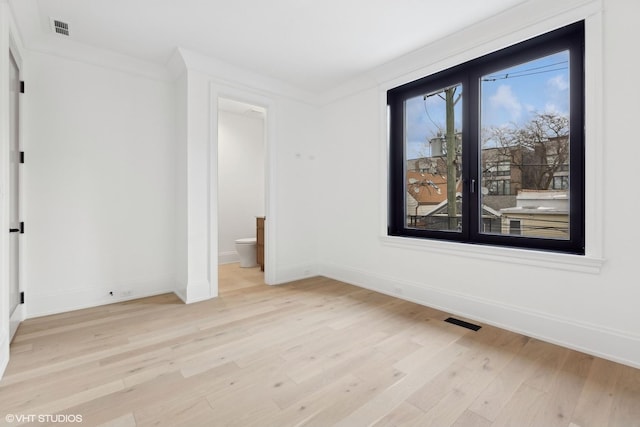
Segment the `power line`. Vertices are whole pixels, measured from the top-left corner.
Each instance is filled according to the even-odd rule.
[[[542,68],[546,67],[537,67],[526,70],[524,70],[513,73],[507,73],[503,75],[498,74],[494,75],[486,76],[488,77],[482,79],[482,81],[490,82],[500,80],[511,78],[521,77],[533,75],[540,74],[568,69],[568,67],[563,67],[545,70],[541,71],[527,72],[528,71]]]
[[[517,71],[515,71],[511,73],[505,73],[510,75],[513,74],[518,74],[531,71],[552,67],[562,64],[566,64],[569,62],[566,60],[549,64],[536,67],[533,67]],[[496,77],[505,75],[501,73],[499,74],[494,74],[486,76],[487,77]]]
[[[507,74],[503,77],[498,77],[489,79],[487,78],[482,79],[482,81],[489,82],[506,79],[513,78],[528,76],[533,75],[546,73],[556,71],[567,69],[567,67],[562,67],[564,68],[560,68],[543,71],[529,73],[525,74],[515,75],[511,75]]]
[[[438,130],[440,133],[441,131],[441,129],[439,125],[434,122],[429,113],[427,107],[427,105],[426,100],[427,96],[426,94],[423,98],[423,103],[426,115],[432,123]]]

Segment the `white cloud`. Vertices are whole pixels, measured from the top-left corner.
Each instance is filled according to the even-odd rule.
[[[560,91],[564,91],[568,89],[569,88],[569,84],[564,75],[557,75],[547,81],[548,86],[554,90]]]
[[[516,121],[520,118],[522,110],[522,105],[512,91],[511,86],[507,85],[500,85],[493,96],[489,97],[492,107],[506,109],[512,121]]]
[[[546,81],[547,82],[546,97],[547,99],[544,112],[559,114],[568,114],[569,102],[569,83],[566,75],[558,75]]]
[[[562,114],[562,112],[555,103],[547,103],[545,106],[544,111],[545,113],[554,114]]]

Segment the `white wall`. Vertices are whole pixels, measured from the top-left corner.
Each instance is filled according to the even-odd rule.
[[[256,216],[263,216],[265,211],[265,172],[264,121],[262,116],[249,116],[237,112],[219,111],[218,118],[218,256],[220,264],[239,261],[235,246],[235,240],[241,238],[256,237]]]
[[[319,217],[317,154],[320,146],[325,142],[319,138],[321,124],[319,111],[316,107],[286,99],[280,99],[276,105],[277,121],[277,145],[275,155],[268,161],[274,180],[271,184],[272,201],[271,216],[267,213],[265,230],[270,246],[265,248],[265,257],[275,271],[272,283],[283,283],[317,274],[317,237],[325,228],[332,226]],[[277,249],[277,256],[275,260],[271,260],[269,252]]]
[[[188,283],[188,209],[187,150],[187,142],[188,138],[187,127],[187,92],[188,88],[187,73],[183,72],[175,81],[176,95],[175,105],[176,127],[176,154],[175,161],[176,165],[175,196],[175,238],[176,288],[176,294],[185,300]]]
[[[266,109],[265,223],[265,281],[269,284],[282,283],[316,274],[317,253],[316,236],[317,231],[315,201],[316,185],[314,169],[319,130],[318,108],[299,99],[313,99],[309,94],[302,94],[282,83],[184,49],[178,49],[172,63],[185,68],[187,76],[187,120],[186,129],[187,151],[187,205],[188,221],[187,252],[188,268],[186,292],[179,295],[187,302],[193,302],[217,296],[217,279],[218,251],[217,244],[209,244],[218,240],[218,98],[234,99]]]
[[[179,224],[179,235],[185,238],[186,248],[178,248],[179,255],[187,257],[179,263],[186,267],[186,275],[181,279],[186,281],[184,292],[181,287],[178,294],[187,304],[217,296],[217,288],[210,279],[217,276],[217,264],[212,263],[213,255],[210,245],[217,232],[211,218],[212,204],[211,200],[212,176],[211,165],[215,163],[211,146],[211,129],[209,125],[211,115],[209,107],[210,101],[207,76],[197,71],[184,69],[184,75],[177,82],[180,87],[179,96],[185,96],[177,103],[176,108],[184,108],[185,122],[181,124],[185,133],[180,135],[179,145],[182,159],[179,169],[185,175],[177,177],[181,184],[187,185],[178,192],[182,195],[180,201],[185,204],[178,209],[185,214],[186,223]],[[186,236],[180,235],[185,230]]]
[[[520,6],[369,73],[379,82],[329,105],[323,111],[323,135],[319,158],[322,182],[319,203],[323,225],[318,235],[320,270],[325,275],[443,309],[461,316],[497,325],[635,366],[640,366],[640,288],[636,279],[637,250],[635,246],[640,237],[640,227],[633,225],[640,206],[627,184],[635,182],[640,145],[635,142],[639,92],[636,74],[640,61],[632,45],[640,36],[635,17],[640,13],[640,3],[621,0],[606,0],[602,16],[598,2],[576,1],[560,3],[546,0]],[[386,89],[456,63],[569,23],[583,17],[588,17],[587,38],[587,228],[587,256],[581,258],[514,250],[497,250],[452,243],[409,244],[413,239],[385,239],[386,209],[386,155],[384,97]]]
[[[28,210],[26,227],[28,272],[27,295],[28,316],[34,316],[174,290],[176,281],[176,122],[174,85],[165,82],[47,54],[31,52],[29,56],[28,93],[28,132],[25,194]]]

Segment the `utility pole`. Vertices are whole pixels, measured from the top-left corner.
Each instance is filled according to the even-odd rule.
[[[457,183],[457,146],[455,126],[455,106],[463,94],[456,95],[456,91],[460,84],[446,88],[441,91],[424,95],[424,100],[431,96],[436,95],[445,101],[446,125],[446,131],[445,135],[446,149],[447,187],[447,202],[448,230],[458,230],[457,217],[456,195]],[[437,135],[440,136],[440,130]],[[444,92],[444,97],[441,93]]]
[[[457,170],[456,165],[457,149],[456,145],[454,106],[461,99],[461,94],[455,99],[455,93],[458,86],[455,86],[445,89],[446,115],[446,141],[447,159],[446,163],[447,167],[447,212],[449,220],[449,230],[457,230],[457,207],[456,200],[457,178],[456,174]]]

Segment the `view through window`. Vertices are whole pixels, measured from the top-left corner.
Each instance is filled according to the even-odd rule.
[[[583,121],[583,27],[580,23],[388,91],[391,147],[390,234],[559,250],[584,254]]]

